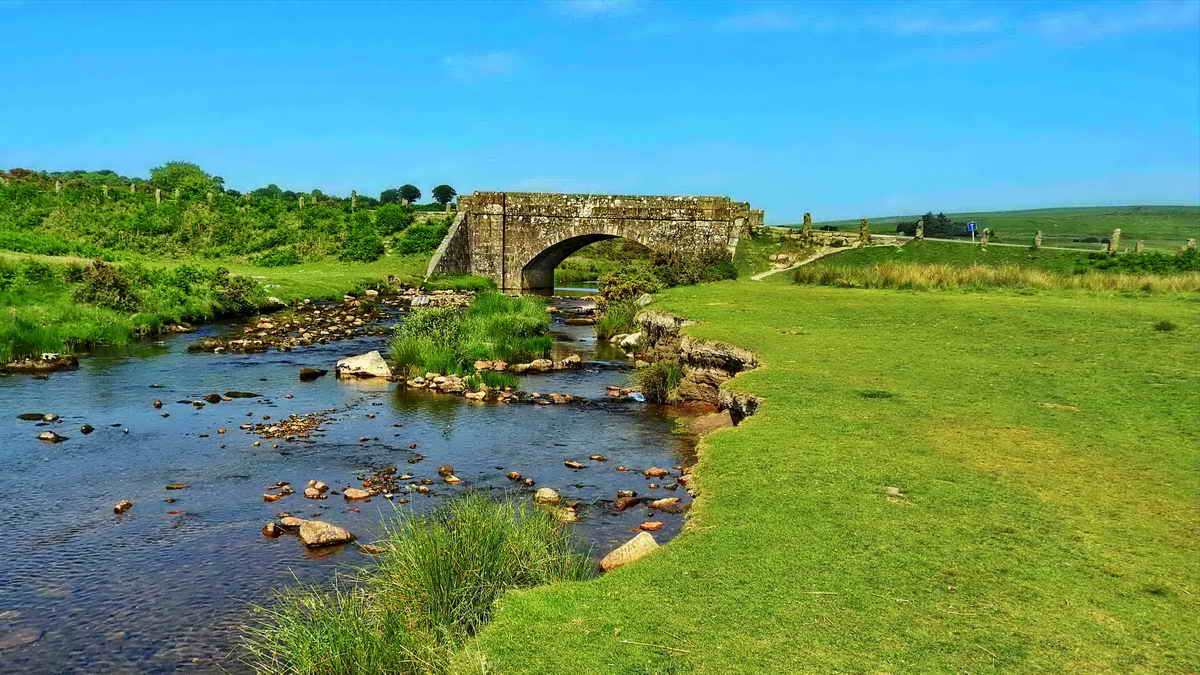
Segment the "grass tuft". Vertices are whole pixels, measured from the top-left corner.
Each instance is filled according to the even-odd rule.
[[[392,524],[374,568],[362,568],[330,587],[301,586],[280,592],[268,606],[255,608],[256,620],[243,628],[243,660],[257,672],[314,674],[439,672],[446,669],[453,652],[490,620],[497,600],[508,591],[563,581],[585,580],[595,575],[595,566],[588,556],[577,551],[568,530],[550,514],[523,502],[498,501],[480,494],[466,494],[426,517],[402,517]]]
[[[1154,323],[1154,330],[1161,332],[1169,332],[1177,330],[1178,325],[1168,320],[1162,320]]]
[[[610,304],[606,306],[604,312],[595,325],[596,334],[599,339],[606,340],[615,335],[633,332],[636,326],[635,318],[639,309],[638,305],[631,301],[624,301]]]

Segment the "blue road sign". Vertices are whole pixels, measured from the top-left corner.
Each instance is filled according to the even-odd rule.
[[[972,232],[976,230],[976,224],[973,222],[969,222],[967,226],[968,231]]]

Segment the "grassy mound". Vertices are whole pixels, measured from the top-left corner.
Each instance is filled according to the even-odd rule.
[[[912,293],[738,281],[667,290],[656,301],[656,308],[696,320],[688,334],[753,349],[764,364],[725,385],[764,397],[756,416],[703,438],[694,475],[700,494],[685,532],[650,557],[585,584],[557,584],[504,597],[492,622],[455,662],[463,671],[518,672],[1193,672],[1200,668],[1197,560],[1200,555],[1195,419],[1200,323],[1195,304],[1172,297],[1047,292],[1029,296],[1003,291]]]
[[[468,495],[452,501],[436,513],[420,518],[400,518],[382,543],[377,565],[357,571],[334,587],[304,586],[285,589],[270,606],[257,608],[257,621],[244,628],[244,661],[258,672],[331,675],[355,673],[420,673],[445,671],[451,653],[489,621],[498,598],[508,591],[557,582],[583,580],[594,575],[595,566],[586,555],[576,552],[567,530],[550,513],[522,503],[498,502],[480,495]]]
[[[531,297],[509,297],[496,292],[486,292],[476,296],[469,308],[430,308],[414,310],[397,328],[390,345],[390,359],[402,369],[413,374],[432,372],[444,374],[473,372],[473,363],[478,360],[528,361],[547,356],[552,345],[552,339],[548,334],[550,320],[543,302]]]

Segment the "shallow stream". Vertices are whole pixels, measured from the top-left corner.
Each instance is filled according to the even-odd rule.
[[[632,536],[631,529],[649,518],[667,523],[655,536],[661,543],[679,531],[684,518],[636,507],[619,514],[606,506],[620,488],[637,490],[639,495],[688,498],[685,490],[650,489],[640,473],[615,468],[688,465],[693,440],[676,432],[667,411],[641,403],[606,398],[605,386],[626,384],[623,353],[596,342],[592,328],[557,325],[556,359],[576,352],[591,364],[581,370],[523,377],[522,389],[584,396],[590,403],[540,406],[471,403],[459,397],[406,390],[394,382],[337,380],[331,374],[308,383],[297,380],[300,367],[332,368],[337,358],[385,347],[382,337],[365,337],[285,352],[246,355],[186,353],[189,342],[228,328],[217,323],[194,333],[107,351],[82,359],[79,371],[54,374],[44,381],[18,375],[0,377],[0,527],[5,545],[0,570],[0,667],[5,673],[239,672],[243,669],[230,654],[250,603],[266,601],[272,589],[291,582],[330,580],[338,567],[371,563],[355,545],[309,551],[294,537],[265,538],[259,529],[278,512],[323,519],[351,530],[363,544],[380,536],[380,521],[398,509],[427,512],[450,496],[473,488],[499,492],[515,489],[504,473],[516,470],[580,503],[581,522],[571,526],[597,558]],[[392,464],[420,478],[433,478],[442,464],[452,464],[463,483],[452,487],[436,481],[432,496],[408,495],[412,502],[400,507],[381,497],[352,504],[336,496],[316,502],[295,494],[271,504],[262,501],[263,490],[283,479],[299,489],[310,479],[322,480],[338,491],[358,484],[359,477]],[[261,441],[238,425],[334,409],[320,436],[306,442]],[[248,391],[263,395],[197,407],[183,402],[226,391]],[[62,419],[46,425],[16,418],[25,412],[57,413]],[[45,428],[69,438],[54,445],[34,439]],[[112,505],[125,498],[135,504],[126,514],[114,515]],[[569,458],[586,464],[575,471],[562,465]],[[595,454],[607,455],[607,463],[587,460]],[[90,435],[79,432],[84,423],[96,428]],[[186,483],[185,489],[166,490],[170,483]]]

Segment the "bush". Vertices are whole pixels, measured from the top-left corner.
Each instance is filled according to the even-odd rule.
[[[250,263],[265,267],[278,267],[296,265],[302,262],[300,255],[293,249],[287,248],[268,251],[250,259]]]
[[[723,248],[715,247],[696,252],[683,253],[674,251],[655,253],[652,260],[655,266],[655,271],[666,286],[670,287],[737,278],[737,271],[729,252]]]
[[[365,211],[358,211],[353,217],[342,242],[339,258],[346,261],[371,262],[381,257],[385,252],[383,242],[376,229],[371,223]]]
[[[404,230],[412,224],[415,218],[413,207],[399,204],[385,204],[376,210],[376,227],[383,236],[391,236]]]
[[[257,672],[330,674],[353,673],[413,673],[440,670],[450,661],[451,655],[491,619],[497,600],[509,591],[563,581],[584,580],[595,576],[595,566],[586,555],[576,552],[568,530],[545,510],[522,502],[498,502],[482,495],[470,494],[454,500],[429,516],[400,518],[390,529],[374,568],[362,569],[347,583],[329,590],[311,586],[282,592],[269,607],[256,608],[259,620],[243,628],[243,660]]]
[[[421,253],[428,253],[436,250],[448,232],[449,224],[443,221],[429,221],[429,222],[408,227],[400,236],[395,239],[394,246],[395,251],[400,254]]]
[[[139,306],[139,300],[130,281],[118,267],[99,261],[95,261],[84,270],[81,284],[74,290],[73,297],[76,302],[85,303],[125,312],[136,312]]]
[[[646,261],[635,261],[626,264],[601,277],[599,287],[602,301],[605,306],[618,303],[632,301],[646,293],[656,293],[666,286],[651,264]]]

